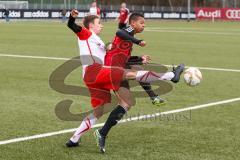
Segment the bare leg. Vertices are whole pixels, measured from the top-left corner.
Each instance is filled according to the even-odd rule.
[[[102,135],[103,139],[105,139],[105,138],[111,129],[111,128],[117,124],[117,122],[123,118],[124,114],[126,114],[127,110],[129,110],[131,106],[135,104],[135,102],[132,97],[129,89],[124,87],[120,87],[118,91],[115,92],[115,93],[119,100],[119,104],[110,114],[106,122],[103,127],[99,130],[98,130],[94,133],[98,135],[100,134],[100,138]]]
[[[134,106],[136,102],[134,98],[132,96],[129,89],[124,87],[120,87],[118,91],[115,92],[116,95],[118,99],[119,103],[119,105],[120,105],[126,109],[127,110],[128,110],[132,107],[130,106]]]

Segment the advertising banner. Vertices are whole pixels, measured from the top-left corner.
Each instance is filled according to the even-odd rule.
[[[36,10],[38,9],[30,10],[32,9],[26,10],[27,9],[19,10],[11,10],[10,8],[9,13],[9,17],[15,19],[55,19],[62,18],[62,14],[61,10]],[[145,18],[150,19],[186,19],[188,18],[188,14],[185,12],[145,12],[144,15]],[[114,19],[119,16],[119,12],[117,11],[107,11],[106,16],[106,18],[111,19],[115,18]],[[89,10],[80,10],[79,13],[78,17],[81,18],[86,17],[84,16],[88,15]],[[5,17],[4,12],[3,10],[0,10],[0,18],[4,18]],[[193,12],[189,15],[191,19],[195,19],[195,15]],[[70,10],[68,10],[65,15],[67,18],[70,14]]]
[[[196,19],[202,20],[207,19],[211,19],[228,20],[240,20],[240,9],[228,8],[195,8],[195,11]]]

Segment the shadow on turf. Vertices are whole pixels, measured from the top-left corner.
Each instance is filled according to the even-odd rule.
[[[89,60],[91,62],[92,57],[86,56],[79,56],[71,59],[67,61],[55,69],[52,73],[49,78],[49,84],[52,89],[60,93],[68,95],[78,95],[83,96],[90,97],[89,94],[88,88],[80,86],[76,86],[68,84],[65,84],[65,80],[68,76],[72,72],[77,69],[79,69],[79,67],[83,65],[81,61],[85,64],[89,64]],[[73,101],[69,99],[66,99],[61,101],[55,106],[55,113],[58,118],[65,121],[81,121],[88,115],[93,112],[94,112],[94,110],[84,111],[83,109],[81,114],[75,114],[70,112],[70,108],[73,103]],[[150,84],[154,87],[153,91],[159,95],[162,95],[170,92],[173,88],[171,84],[165,81],[157,81],[159,82],[154,82]],[[149,64],[147,65],[142,65],[142,66],[145,70],[149,70],[157,72],[162,73],[166,72],[168,69],[162,65],[156,64]],[[104,114],[105,114],[111,111],[117,104],[118,103],[116,98],[113,93],[112,95],[112,99],[111,104],[109,104],[105,105],[102,109]],[[141,91],[137,90],[131,92],[134,100],[137,98],[146,98],[147,96],[146,92],[142,89]],[[138,82],[134,81],[129,81],[130,87],[132,89],[133,89],[140,86]],[[93,59],[97,59],[96,57]]]

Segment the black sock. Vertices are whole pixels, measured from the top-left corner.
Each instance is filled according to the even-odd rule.
[[[102,129],[99,130],[100,134],[105,137],[106,137],[108,133],[113,126],[117,124],[117,121],[121,120],[123,116],[126,112],[124,108],[120,105],[118,105],[110,114],[107,120],[102,128]]]
[[[142,87],[147,93],[152,100],[154,100],[152,99],[158,96],[158,95],[154,93],[154,92],[151,87],[151,84],[150,83],[140,82],[139,83]]]

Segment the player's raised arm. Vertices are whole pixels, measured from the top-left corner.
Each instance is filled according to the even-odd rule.
[[[69,18],[67,26],[74,32],[77,33],[81,31],[82,29],[82,27],[76,24],[75,21],[75,20],[78,15],[78,11],[74,9],[75,10],[72,10],[70,15]]]
[[[97,17],[92,15],[84,17],[83,23],[84,23],[84,26],[83,27],[76,24],[75,21],[75,20],[78,15],[78,11],[74,9],[75,10],[72,10],[70,15],[69,18],[68,22],[68,26],[75,34],[76,32],[76,34],[80,40],[85,40],[89,38],[92,34],[93,33],[89,30],[89,26],[88,25],[86,26],[84,22],[86,21],[94,21],[95,18],[99,18]],[[89,22],[85,22],[87,23]],[[88,28],[85,28],[86,27]]]

